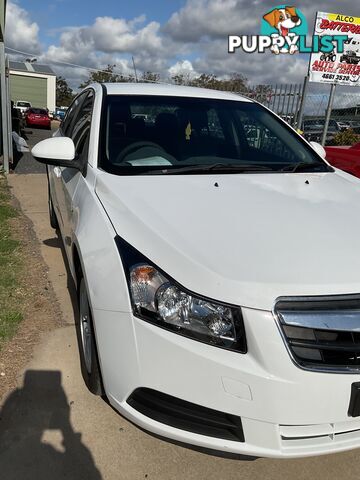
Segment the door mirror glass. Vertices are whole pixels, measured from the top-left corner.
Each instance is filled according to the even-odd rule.
[[[44,140],[36,144],[33,148],[31,152],[35,159],[40,162],[46,164],[80,169],[76,158],[74,142],[71,138],[65,137],[53,137]]]
[[[326,157],[326,151],[322,145],[317,142],[311,141],[310,144],[315,151],[321,156],[321,158],[325,159]]]

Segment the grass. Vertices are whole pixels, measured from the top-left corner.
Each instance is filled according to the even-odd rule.
[[[22,265],[19,246],[19,242],[12,237],[11,219],[17,216],[17,210],[10,205],[10,196],[5,178],[0,173],[0,349],[4,341],[12,337],[16,331],[19,323],[23,318],[20,306],[16,298],[16,293],[20,283],[21,269]]]

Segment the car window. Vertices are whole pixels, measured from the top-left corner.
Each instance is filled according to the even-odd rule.
[[[291,165],[310,163],[326,172],[330,169],[293,130],[262,106],[253,102],[187,97],[107,95],[101,121],[99,163],[102,168],[113,173],[134,174],[152,170],[160,171],[187,166],[213,166],[224,165],[228,167],[246,166],[259,167],[266,170],[281,171],[291,170]]]
[[[78,110],[72,123],[72,127],[70,135],[69,135],[73,140],[77,154],[80,155],[82,154],[86,146],[89,139],[90,133],[92,115],[94,100],[94,94],[92,90],[87,91],[84,99]]]
[[[295,161],[295,155],[281,137],[275,134],[273,130],[260,119],[248,114],[247,112],[238,112],[243,127],[246,140],[249,147],[253,149],[253,153],[258,159],[260,155],[267,154],[269,157],[276,158],[277,161]]]
[[[82,102],[86,96],[88,92],[84,92],[77,97],[76,97],[68,109],[64,119],[61,125],[61,130],[64,136],[71,137],[72,130],[75,117],[77,113]]]
[[[30,108],[28,112],[31,113],[41,115],[46,115],[49,113],[44,109],[34,108]]]

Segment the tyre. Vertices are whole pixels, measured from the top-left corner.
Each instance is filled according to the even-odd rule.
[[[50,192],[50,187],[48,190],[48,201],[49,215],[50,223],[51,227],[57,230],[59,226],[53,205]]]
[[[102,395],[104,394],[99,363],[93,326],[92,316],[85,282],[83,277],[81,277],[79,282],[78,291],[78,306],[79,304],[78,314],[76,320],[76,327],[82,375],[86,385],[90,392],[96,395]]]

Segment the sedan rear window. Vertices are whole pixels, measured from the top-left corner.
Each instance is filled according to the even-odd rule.
[[[45,109],[35,108],[31,108],[27,111],[30,113],[41,115],[48,115],[48,113]]]
[[[243,172],[248,170],[289,171],[301,164],[305,164],[318,171],[329,171],[328,166],[313,152],[311,148],[286,125],[264,107],[251,102],[198,98],[155,96],[134,96],[108,95],[103,112],[100,146],[100,166],[107,171],[118,174],[158,173],[185,172],[193,173],[191,167],[196,167],[196,171],[200,173],[202,168],[211,168],[215,171],[226,168],[229,172],[237,168]]]

